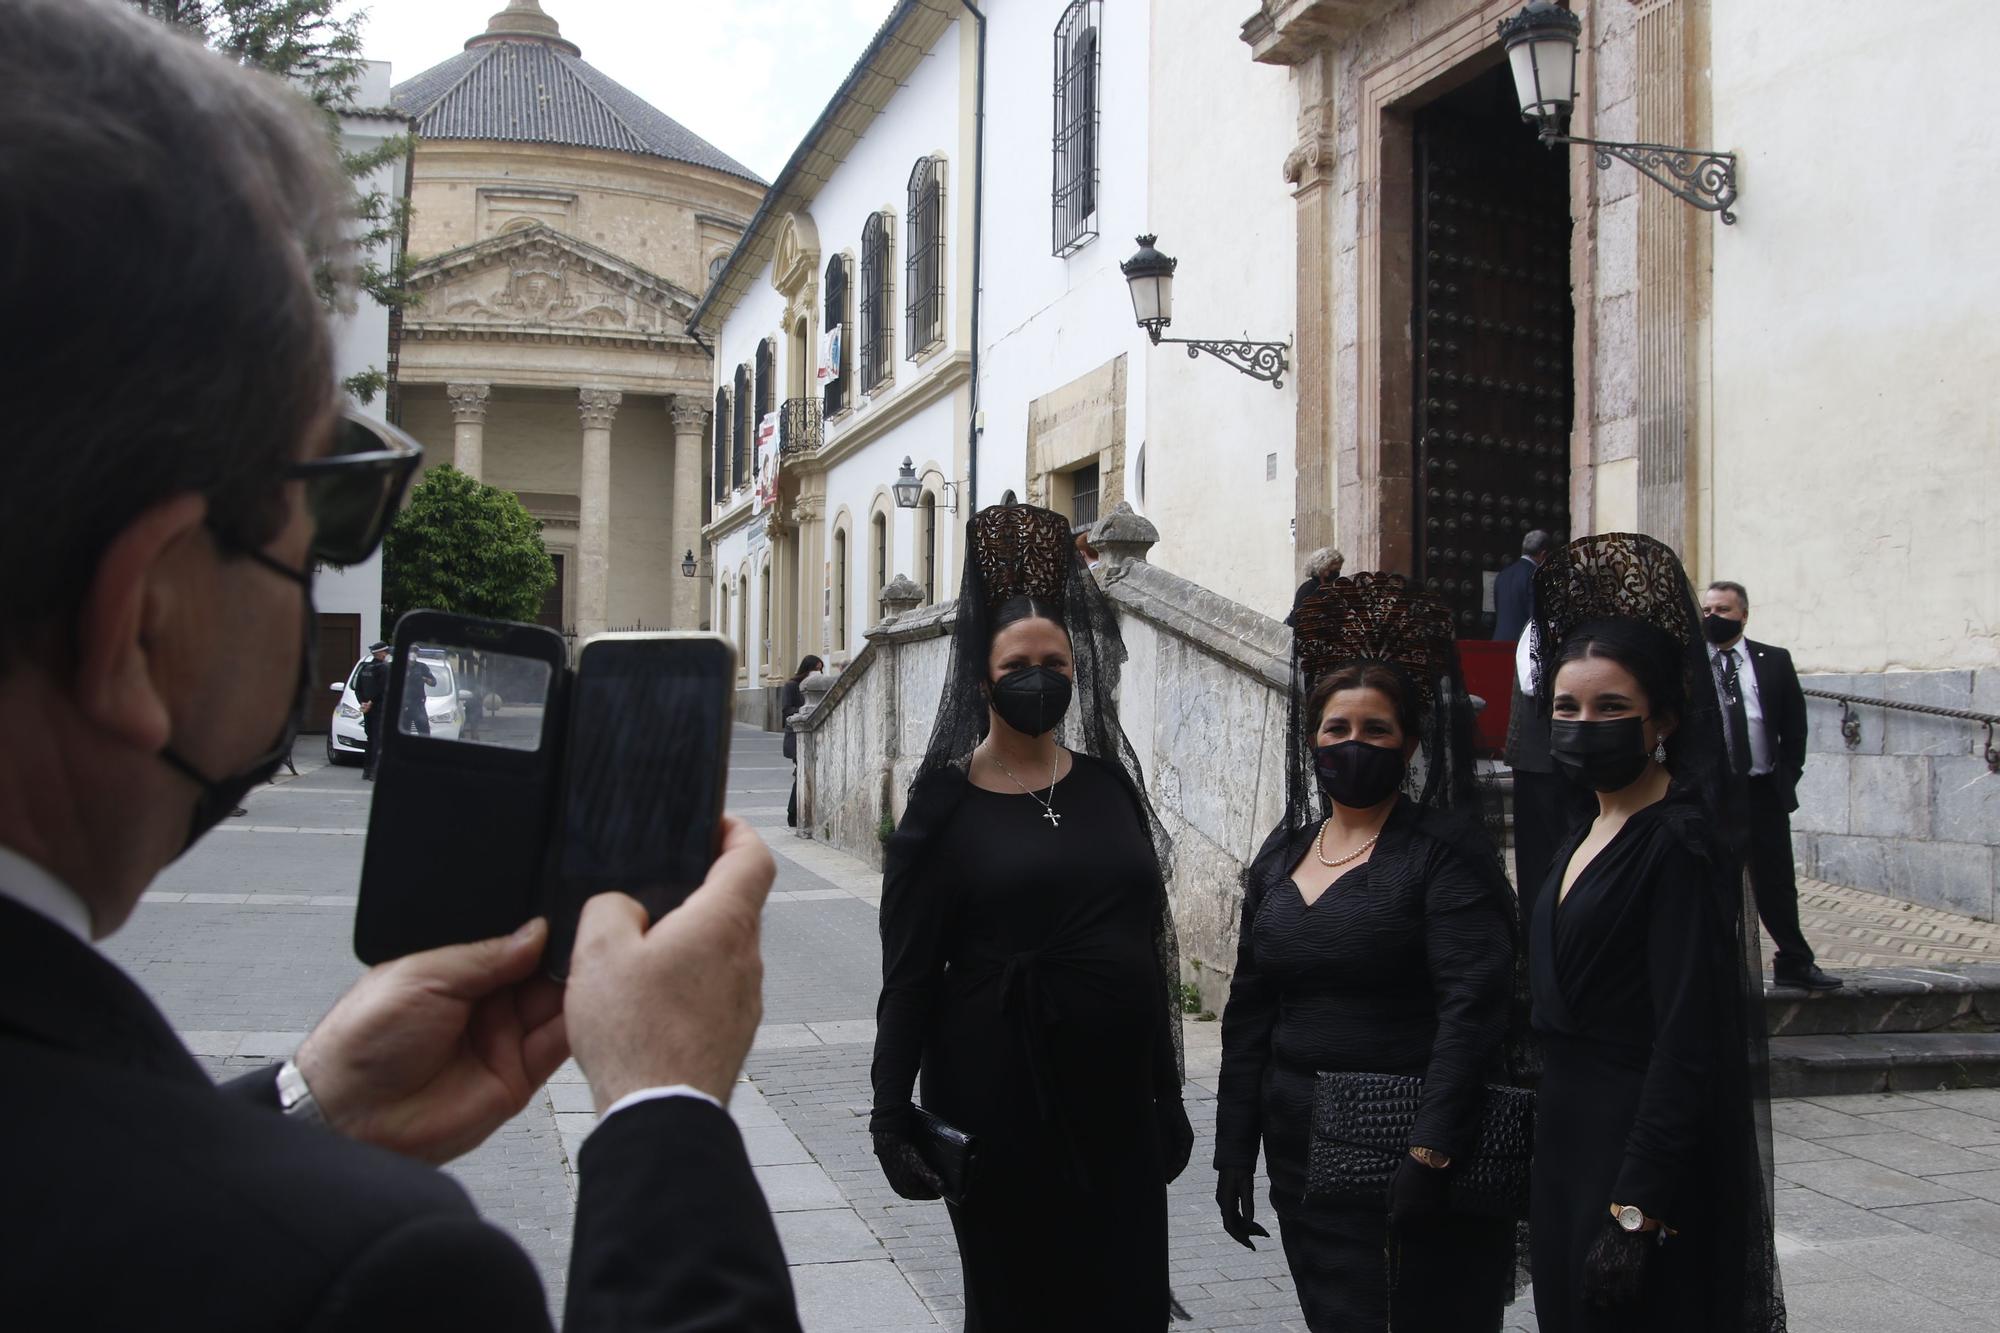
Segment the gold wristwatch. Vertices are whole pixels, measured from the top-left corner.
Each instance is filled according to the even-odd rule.
[[[1616,1224],[1627,1233],[1658,1231],[1663,1236],[1672,1236],[1678,1233],[1658,1220],[1646,1216],[1641,1209],[1634,1205],[1621,1205],[1614,1203],[1609,1206],[1611,1215]]]
[[[1448,1155],[1427,1147],[1411,1146],[1408,1150],[1409,1155],[1423,1165],[1433,1169],[1443,1169],[1450,1165],[1451,1159]]]

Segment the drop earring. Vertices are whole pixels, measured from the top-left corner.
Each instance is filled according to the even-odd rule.
[[[1663,765],[1667,762],[1667,751],[1663,737],[1657,743],[1652,753],[1652,757],[1656,763]]]

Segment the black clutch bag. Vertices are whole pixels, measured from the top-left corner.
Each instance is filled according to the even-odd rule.
[[[1343,1206],[1387,1210],[1389,1188],[1396,1169],[1409,1148],[1424,1085],[1421,1077],[1355,1072],[1319,1072],[1316,1077],[1305,1197]],[[1518,1220],[1527,1218],[1530,1167],[1534,1136],[1534,1092],[1519,1088],[1488,1084],[1480,1095],[1475,1146],[1451,1163],[1448,1206],[1453,1213]]]
[[[920,1106],[914,1109],[913,1144],[918,1154],[941,1182],[940,1193],[945,1200],[958,1206],[965,1203],[972,1183],[977,1154],[977,1140]]]

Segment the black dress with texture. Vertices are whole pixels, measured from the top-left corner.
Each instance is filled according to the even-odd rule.
[[[1480,873],[1460,852],[1423,829],[1418,811],[1405,799],[1391,815],[1368,862],[1341,876],[1308,906],[1291,875],[1318,826],[1291,837],[1272,836],[1247,877],[1237,964],[1225,1013],[1214,1166],[1252,1169],[1262,1144],[1289,1265],[1309,1329],[1354,1333],[1388,1329],[1404,1332],[1469,1333],[1498,1328],[1512,1287],[1512,1224],[1454,1216],[1402,1229],[1395,1289],[1388,1278],[1386,1213],[1332,1207],[1304,1197],[1313,1085],[1318,1070],[1423,1075],[1427,1084],[1412,1142],[1458,1156],[1471,1148],[1479,1090],[1495,1077],[1510,1003],[1516,931],[1505,880]]]
[[[1154,1097],[1180,1098],[1162,975],[1153,944],[1160,883],[1153,845],[1130,793],[1110,766],[1079,754],[1052,796],[1060,826],[1051,826],[1036,798],[979,790],[955,772],[937,780],[949,789],[914,793],[902,833],[922,832],[923,846],[893,851],[881,914],[885,973],[872,1074],[877,1111],[908,1103],[921,1064],[922,1105],[980,1140],[971,1197],[950,1211],[963,1268],[967,1330],[1163,1330],[1168,1320],[1166,1184]]]
[[[1744,1198],[1743,1176],[1731,1168],[1747,1121],[1743,1041],[1736,1017],[1740,980],[1729,971],[1732,924],[1709,850],[1707,822],[1692,797],[1678,791],[1634,814],[1562,896],[1562,877],[1589,825],[1575,831],[1559,851],[1528,928],[1533,1025],[1543,1053],[1532,1186],[1532,1264],[1537,1313],[1543,1333],[1729,1332],[1741,1329],[1742,1243],[1731,1235],[1762,1209]],[[1591,1309],[1583,1294],[1584,1257],[1609,1225],[1611,1204],[1636,1206],[1679,1232],[1652,1254],[1646,1297],[1637,1307],[1611,1315]]]

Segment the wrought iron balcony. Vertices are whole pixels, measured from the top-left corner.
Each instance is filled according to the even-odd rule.
[[[816,397],[787,399],[782,405],[779,418],[779,442],[781,457],[792,457],[815,452],[820,448],[824,440],[822,399]]]

